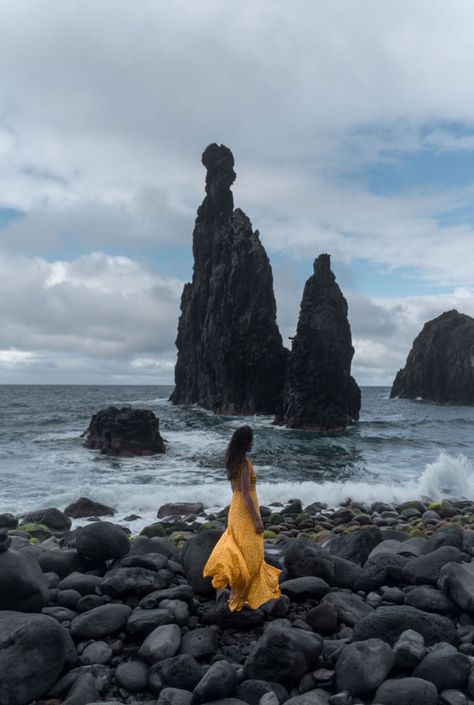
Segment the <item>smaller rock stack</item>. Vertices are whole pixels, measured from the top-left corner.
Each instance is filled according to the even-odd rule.
[[[474,319],[455,310],[451,310],[426,323],[414,342],[407,359],[405,367],[398,372],[394,381],[390,396],[411,399],[420,398],[437,402],[474,403]]]
[[[294,428],[330,430],[343,428],[359,418],[360,404],[360,390],[350,373],[353,353],[347,303],[336,281],[330,266],[330,255],[322,254],[314,261],[314,274],[306,281],[297,329],[289,359],[283,417],[276,420]]]
[[[165,452],[165,443],[159,432],[159,420],[151,410],[123,407],[119,409],[115,407],[109,407],[100,411],[93,416],[89,426],[85,433],[85,445],[89,448],[100,450],[103,454],[126,457],[157,454]]]

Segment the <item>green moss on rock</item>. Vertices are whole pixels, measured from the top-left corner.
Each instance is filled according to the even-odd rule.
[[[159,522],[154,523],[154,524],[144,527],[140,533],[141,536],[145,536],[149,538],[158,537],[162,537],[166,536],[166,534],[162,524]]]

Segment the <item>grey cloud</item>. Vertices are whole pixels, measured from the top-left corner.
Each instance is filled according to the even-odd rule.
[[[71,263],[51,263],[38,259],[14,259],[4,258],[0,260],[0,349],[14,349],[56,353],[60,351],[74,355],[98,358],[109,357],[115,360],[132,359],[140,355],[159,355],[173,350],[182,283],[174,279],[162,277],[126,258],[115,258],[97,254],[88,256]]]

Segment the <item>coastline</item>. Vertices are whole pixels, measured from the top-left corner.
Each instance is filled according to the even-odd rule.
[[[11,546],[0,552],[0,570],[8,558],[11,572],[9,596],[0,588],[0,620],[0,626],[22,653],[22,664],[14,664],[8,649],[0,644],[0,665],[12,692],[29,669],[42,664],[39,675],[24,700],[6,700],[7,704],[26,705],[32,700],[85,705],[92,702],[155,703],[162,705],[199,705],[221,699],[229,705],[337,705],[371,701],[391,705],[405,688],[420,702],[465,702],[474,695],[474,677],[470,677],[474,655],[474,582],[467,579],[474,568],[474,501],[446,499],[429,505],[415,499],[397,506],[378,501],[370,505],[349,502],[332,509],[317,502],[304,507],[296,498],[284,505],[261,508],[267,561],[280,568],[282,597],[258,608],[231,614],[226,607],[227,593],[215,593],[201,569],[225,526],[226,510],[206,512],[200,504],[172,506],[158,508],[159,518],[137,537],[122,529],[120,517],[76,518],[83,527],[76,530],[62,512],[51,509],[35,516],[37,525],[6,529]],[[32,591],[36,585],[38,603],[28,613],[21,611],[26,597],[11,591],[16,560],[42,566],[29,574]],[[22,645],[25,624],[29,624],[30,646]],[[451,667],[440,668],[440,656]]]

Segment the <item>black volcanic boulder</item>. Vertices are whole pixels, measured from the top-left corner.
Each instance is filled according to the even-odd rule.
[[[62,626],[53,618],[43,615],[33,615],[8,611],[0,613],[0,705],[25,705],[47,694],[60,675],[67,657],[68,635]]]
[[[267,681],[273,681],[285,684],[297,682],[304,674],[316,669],[323,646],[323,640],[319,635],[303,630],[276,624],[268,627],[252,649],[244,664],[243,675],[244,679],[259,679]]]
[[[109,407],[96,413],[92,418],[88,428],[84,433],[85,439],[84,443],[86,447],[100,450],[103,454],[126,457],[157,454],[165,452],[165,443],[159,432],[159,420],[151,410],[128,407],[119,408]]]
[[[239,209],[234,209],[231,186],[235,179],[233,154],[225,145],[210,144],[202,154],[202,162],[206,169],[206,196],[198,211],[193,234],[194,265],[192,282],[185,284],[181,301],[181,311],[176,342],[178,352],[175,373],[175,388],[170,400],[176,404],[198,404],[217,413],[242,414],[264,413],[273,414],[281,404],[287,355],[277,325],[272,269],[258,232],[253,230],[249,218]]]
[[[76,518],[111,516],[115,515],[116,511],[112,508],[99,502],[94,501],[86,497],[80,497],[80,498],[66,507],[64,513],[67,517]]]
[[[346,646],[339,656],[335,670],[336,682],[338,691],[347,691],[354,696],[360,695],[372,692],[381,685],[390,672],[394,663],[394,653],[389,645],[379,639],[369,639],[361,642],[354,642]]]
[[[456,642],[457,636],[454,624],[449,618],[430,613],[427,613],[413,607],[403,605],[380,607],[364,617],[355,626],[353,636],[354,640],[361,641],[372,638],[379,638],[393,646],[402,633],[410,628],[422,635],[427,646],[443,641],[451,643]]]
[[[61,532],[69,530],[71,526],[71,520],[67,515],[56,508],[49,508],[45,509],[42,509],[30,512],[22,518],[22,524],[35,523],[45,525],[50,529]]]
[[[296,335],[293,340],[288,366],[283,413],[283,417],[276,420],[292,428],[320,429],[327,430],[343,428],[358,419],[361,402],[360,390],[351,374],[351,363],[354,352],[348,318],[347,303],[336,281],[330,266],[330,255],[322,254],[314,261],[314,273],[306,282],[302,299]]]
[[[123,557],[130,549],[130,543],[126,533],[118,526],[110,522],[102,521],[97,521],[87,526],[78,528],[71,537],[75,547],[79,554],[89,559],[97,561],[104,561]]]
[[[421,398],[438,402],[454,402],[470,404],[474,403],[474,319],[455,310],[451,310],[426,323],[414,341],[405,366],[397,374],[392,387],[390,396],[411,399]]]
[[[208,595],[213,593],[214,589],[211,584],[211,577],[203,577],[203,569],[212,551],[222,535],[219,530],[210,529],[198,534],[185,543],[182,554],[182,562],[187,581],[198,595]]]
[[[0,535],[0,610],[13,610],[21,612],[39,612],[48,603],[48,588],[41,568],[36,558],[30,554],[28,548],[18,552],[10,548],[10,538],[3,531]]]

